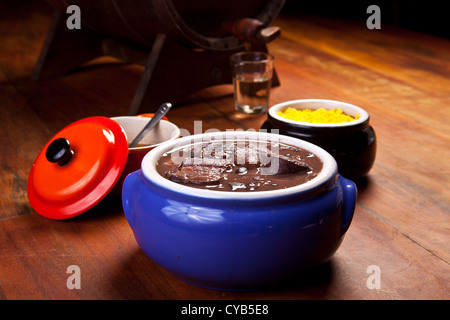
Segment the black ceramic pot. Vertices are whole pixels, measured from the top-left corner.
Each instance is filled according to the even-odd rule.
[[[365,177],[372,167],[375,160],[376,152],[376,137],[375,132],[369,124],[369,114],[363,109],[354,105],[338,101],[317,99],[308,99],[289,101],[272,106],[268,112],[268,118],[263,124],[261,128],[273,132],[274,129],[278,129],[280,134],[286,135],[308,141],[321,147],[330,153],[335,159],[338,164],[338,169],[340,174],[350,179],[357,179]],[[279,111],[284,110],[289,107],[303,109],[313,109],[324,108],[328,110],[338,108],[342,110],[347,114],[353,116],[359,113],[359,119],[353,121],[333,124],[311,123],[290,120],[278,115]]]

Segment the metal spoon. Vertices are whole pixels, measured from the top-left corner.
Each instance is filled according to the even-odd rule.
[[[141,131],[129,145],[129,149],[135,147],[138,143],[144,136],[148,134],[149,131],[153,129],[153,128],[163,117],[170,109],[173,105],[170,103],[163,103],[155,113],[154,115]]]

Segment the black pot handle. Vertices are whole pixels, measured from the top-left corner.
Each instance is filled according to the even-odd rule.
[[[68,164],[72,157],[74,153],[70,148],[70,144],[68,140],[64,138],[59,138],[51,142],[46,151],[46,156],[47,160],[53,163],[56,163],[61,166]]]

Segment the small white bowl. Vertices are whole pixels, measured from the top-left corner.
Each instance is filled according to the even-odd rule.
[[[320,128],[335,127],[341,127],[358,126],[369,120],[369,115],[367,111],[355,105],[339,101],[319,99],[305,99],[303,100],[297,100],[289,101],[275,105],[269,109],[269,115],[275,119],[292,125],[297,127],[302,126],[316,127]],[[327,110],[336,109],[341,109],[346,114],[355,118],[357,114],[360,115],[358,119],[352,121],[339,123],[316,123],[304,122],[288,119],[279,115],[278,113],[288,108],[293,108],[301,110],[306,109],[316,110],[320,108],[323,108]]]

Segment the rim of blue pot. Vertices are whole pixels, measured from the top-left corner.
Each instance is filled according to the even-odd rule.
[[[330,182],[337,175],[337,164],[335,160],[327,151],[316,145],[300,139],[283,135],[271,133],[252,131],[220,131],[186,136],[176,140],[167,142],[157,147],[146,154],[142,161],[141,166],[142,171],[145,178],[158,186],[187,196],[191,195],[198,197],[209,199],[219,199],[223,200],[227,199],[246,200],[266,199],[278,197],[308,193]],[[234,139],[242,140],[243,139],[284,143],[304,149],[312,153],[323,161],[323,168],[316,177],[302,184],[288,188],[265,191],[237,192],[204,189],[196,188],[174,182],[160,175],[156,169],[156,164],[160,157],[165,153],[185,147],[193,143],[200,143],[212,141],[230,141]]]

